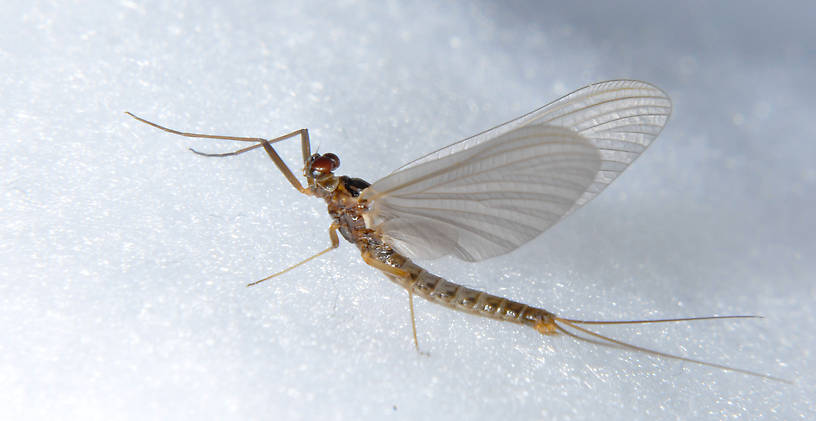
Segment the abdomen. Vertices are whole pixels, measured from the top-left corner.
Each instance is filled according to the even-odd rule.
[[[460,311],[480,316],[534,327],[539,322],[544,319],[551,318],[553,315],[545,310],[473,289],[448,281],[427,271],[406,258],[406,262],[399,268],[409,273],[408,277],[404,279],[390,274],[386,274],[391,280],[399,284],[414,294],[434,303]]]

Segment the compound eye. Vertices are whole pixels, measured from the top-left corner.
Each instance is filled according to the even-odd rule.
[[[335,155],[331,153],[327,153],[314,159],[311,164],[311,172],[316,173],[325,174],[330,173],[339,167],[339,158]]]
[[[340,162],[339,157],[336,155],[332,153],[327,153],[322,156],[332,161],[332,171],[337,169],[338,167],[339,169]]]

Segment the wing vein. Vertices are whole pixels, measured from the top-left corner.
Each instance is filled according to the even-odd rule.
[[[506,253],[527,242],[599,194],[646,149],[663,128],[671,113],[671,100],[659,89],[645,82],[618,80],[589,85],[509,122],[492,128],[419,158],[373,184],[362,192],[361,199],[368,202],[367,227],[380,230],[389,244],[409,258],[433,258],[449,254],[467,261],[476,261]]]

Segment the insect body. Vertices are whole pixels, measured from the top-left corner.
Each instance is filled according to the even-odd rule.
[[[551,312],[455,284],[426,271],[411,260],[452,255],[464,261],[478,261],[509,252],[530,240],[596,196],[639,156],[660,132],[671,114],[671,101],[663,91],[642,81],[616,80],[589,85],[521,117],[451,145],[412,162],[372,184],[361,179],[334,175],[341,162],[335,154],[311,154],[308,130],[302,129],[274,139],[220,136],[178,132],[129,114],[138,120],[168,132],[189,137],[245,141],[253,144],[230,153],[210,154],[193,151],[204,156],[232,156],[262,147],[294,188],[305,194],[324,199],[333,221],[329,231],[332,246],[299,263],[250,285],[255,285],[309,261],[339,246],[338,234],[358,247],[365,262],[408,291],[414,340],[418,350],[413,310],[413,295],[459,311],[529,326],[543,334],[563,333],[577,339],[641,351],[655,355],[778,380],[759,373],[663,353],[624,343],[591,331],[580,325],[601,324],[650,323],[757,316],[720,316],[674,319],[621,321],[585,321],[562,318]],[[272,147],[273,143],[300,136],[305,187]]]
[[[459,285],[430,273],[397,251],[383,239],[382,233],[368,227],[370,223],[366,221],[370,209],[366,200],[360,197],[360,192],[370,186],[365,181],[344,176],[338,177],[327,177],[323,174],[314,174],[317,181],[314,191],[316,196],[324,198],[328,205],[328,210],[334,221],[332,229],[338,229],[344,238],[358,247],[365,262],[381,271],[391,280],[406,289],[411,296],[416,295],[439,304],[462,311],[486,317],[528,325],[543,333],[554,333],[556,328],[552,314],[545,310],[533,307]],[[315,163],[323,157],[315,156]]]

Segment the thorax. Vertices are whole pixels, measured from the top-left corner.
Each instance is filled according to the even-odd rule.
[[[360,198],[360,192],[369,186],[363,179],[340,176],[337,180],[336,188],[332,191],[315,191],[316,196],[323,198],[327,204],[329,214],[338,226],[338,231],[348,241],[354,244],[363,252],[367,252],[374,258],[389,265],[397,267],[402,266],[408,259],[400,255],[390,246],[383,242],[381,234],[371,227],[367,226],[365,215],[369,210],[367,202]]]
[[[367,203],[359,198],[359,193],[370,184],[363,180],[344,176],[338,176],[334,188],[330,191],[318,187],[314,189],[315,195],[326,201],[329,214],[337,225],[342,236],[348,241],[356,244],[359,240],[367,238],[373,232],[367,227],[364,216],[368,209]]]

